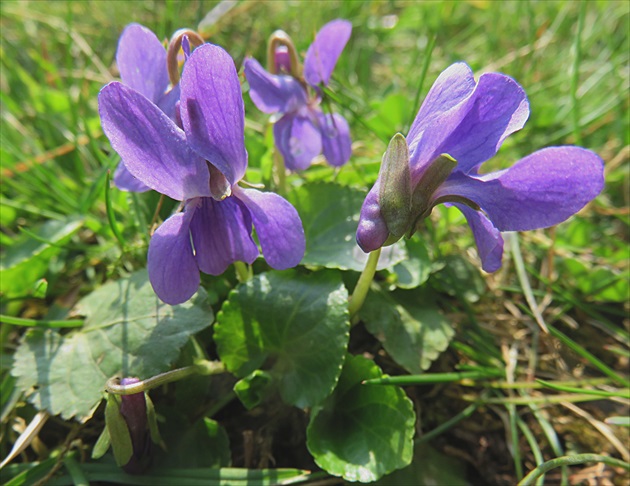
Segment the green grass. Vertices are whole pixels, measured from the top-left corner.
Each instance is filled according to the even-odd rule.
[[[600,153],[606,164],[606,190],[577,216],[556,228],[519,235],[525,273],[518,275],[506,244],[504,267],[498,274],[480,276],[470,233],[458,212],[443,207],[435,213],[426,233],[435,260],[463,255],[474,263],[463,284],[449,268],[428,280],[457,332],[449,348],[429,370],[437,380],[421,379],[406,389],[420,412],[420,429],[437,449],[467,461],[467,479],[474,483],[513,484],[540,463],[567,454],[605,452],[628,460],[598,429],[555,403],[562,400],[600,400],[577,404],[601,422],[609,415],[627,415],[629,236],[628,228],[629,60],[628,39],[630,8],[624,1],[570,2],[382,2],[239,2],[208,29],[208,40],[227,48],[239,68],[246,55],[264,60],[267,38],[277,27],[287,31],[303,54],[320,26],[337,16],[353,21],[353,35],[334,73],[330,97],[350,122],[355,147],[353,161],[338,174],[323,166],[312,168],[305,177],[324,180],[336,177],[339,182],[368,189],[376,178],[380,158],[391,135],[406,130],[436,76],[454,61],[465,60],[476,74],[498,70],[515,78],[528,94],[532,114],[525,128],[508,139],[488,169],[502,168],[541,147],[575,143]],[[0,456],[5,457],[18,435],[13,425],[33,417],[34,408],[14,392],[10,359],[25,329],[23,323],[65,321],[75,301],[103,283],[145,266],[149,229],[159,197],[153,193],[130,195],[105,186],[119,159],[101,132],[96,103],[100,87],[118,76],[113,61],[119,34],[128,22],[143,23],[164,39],[181,26],[195,27],[215,2],[190,2],[23,2],[1,1],[1,97],[0,158],[2,174],[0,217],[3,266],[22,248],[37,248],[24,255],[18,281],[2,294],[1,313],[10,317],[2,323],[2,424],[0,430]],[[28,464],[59,456],[71,430],[82,453],[91,451],[103,419],[99,416],[75,433],[76,426],[56,419],[38,446],[28,449],[16,462]],[[245,95],[251,181],[263,180],[266,146],[262,130],[267,120]],[[212,279],[216,308],[231,286],[229,279]],[[627,448],[629,429],[611,425],[610,429]],[[561,471],[547,471],[550,485],[569,475],[566,465]],[[279,466],[309,469],[313,464],[287,463],[288,457],[274,457]],[[533,381],[534,376],[559,385],[561,396]],[[166,389],[155,399],[158,411],[173,399]],[[535,321],[538,312],[552,334],[541,333]],[[376,358],[381,366],[396,371],[387,355]],[[166,202],[159,213],[162,220],[173,210],[174,203]],[[253,430],[263,425],[248,415]],[[224,408],[223,421],[234,426]],[[234,452],[235,463],[242,466],[242,457]],[[81,467],[80,454],[71,467]],[[48,281],[42,296],[41,279]],[[209,348],[209,337],[199,338]],[[291,175],[290,184],[302,179]]]

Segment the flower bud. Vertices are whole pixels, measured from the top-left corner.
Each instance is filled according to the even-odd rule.
[[[409,160],[409,150],[404,136],[398,132],[391,140],[382,160],[379,175],[380,184],[379,189],[379,199],[380,211],[390,235],[387,243],[392,244],[409,231],[409,227],[412,221],[411,204],[412,199]]]
[[[274,65],[276,73],[283,73],[287,74],[291,72],[291,61],[289,51],[287,46],[281,45],[276,48],[274,54]]]
[[[277,30],[269,37],[267,54],[268,60],[268,71],[273,74],[289,74],[297,79],[300,79],[300,64],[296,49],[289,35],[281,30]]]
[[[168,45],[167,52],[167,69],[171,83],[174,87],[179,82],[180,76],[180,62],[178,58],[178,55],[183,46],[184,55],[186,59],[190,54],[192,49],[190,48],[198,47],[205,42],[201,35],[194,31],[189,29],[180,29],[174,33]],[[184,46],[181,45],[185,38]]]
[[[121,396],[121,402],[119,412],[126,422],[131,440],[132,446],[132,454],[128,462],[122,466],[127,473],[136,474],[143,472],[149,464],[151,447],[151,443],[147,417],[147,405],[144,392],[134,394]],[[121,385],[129,385],[141,381],[136,378],[122,378]]]
[[[133,474],[140,474],[149,466],[152,443],[151,417],[148,417],[148,410],[152,411],[152,407],[148,407],[147,398],[144,392],[127,395],[106,394],[106,402],[105,417],[107,434],[103,434],[104,438],[96,457],[100,457],[107,449],[107,436],[112,447],[116,463],[128,473]],[[125,378],[121,381],[121,385],[130,385],[141,381],[136,378]]]

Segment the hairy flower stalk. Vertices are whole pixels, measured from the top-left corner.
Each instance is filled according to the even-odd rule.
[[[150,242],[148,256],[148,275],[156,293],[165,303],[178,304],[190,298],[199,287],[201,272],[219,276],[236,260],[251,264],[260,254],[252,235],[252,224],[255,228],[266,261],[275,269],[285,269],[297,265],[303,256],[305,247],[304,234],[299,216],[293,206],[280,196],[239,186],[247,168],[247,154],[244,141],[244,107],[238,75],[232,59],[221,47],[205,43],[193,51],[185,62],[179,86],[180,98],[177,120],[181,120],[181,128],[149,99],[122,83],[114,82],[104,87],[99,95],[99,108],[103,129],[115,150],[121,155],[129,172],[147,186],[182,203],[183,210],[171,216],[155,231]]]
[[[336,63],[350,37],[352,27],[350,22],[338,19],[327,23],[317,34],[315,40],[306,53],[303,69],[301,69],[295,47],[287,34],[278,30],[272,35],[268,47],[268,72],[254,58],[247,58],[244,63],[244,72],[250,87],[250,95],[255,105],[263,112],[274,115],[274,137],[276,146],[284,159],[285,167],[294,172],[308,168],[316,156],[323,154],[330,165],[338,167],[346,163],[351,155],[351,141],[347,121],[339,114],[323,113],[320,107],[321,99],[321,86],[327,86]]]
[[[355,317],[365,301],[371,284],[375,274],[381,251],[380,247],[374,251],[370,253],[365,267],[358,280],[352,295],[351,295],[348,308],[350,319]]]
[[[548,147],[529,155],[505,170],[483,174],[479,172],[480,166],[497,153],[505,137],[522,128],[529,115],[529,106],[524,90],[511,78],[499,73],[484,73],[476,83],[469,67],[464,63],[456,63],[442,73],[429,92],[414,121],[406,138],[399,134],[394,136],[385,154],[377,180],[364,201],[357,232],[357,243],[367,253],[395,242],[404,235],[411,237],[436,205],[443,203],[457,207],[464,215],[473,232],[483,269],[492,272],[500,269],[503,251],[502,231],[523,231],[552,226],[569,218],[595,197],[603,188],[603,161],[594,152],[575,146]]]

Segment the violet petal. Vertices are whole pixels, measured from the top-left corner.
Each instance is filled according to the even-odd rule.
[[[382,247],[389,236],[389,231],[380,211],[379,200],[378,195],[381,181],[377,180],[364,201],[361,209],[356,238],[357,243],[364,252],[368,253]]]
[[[158,100],[156,104],[169,118],[177,123],[176,109],[176,105],[180,98],[180,88],[178,84],[170,90],[162,95]]]
[[[352,29],[352,25],[349,21],[338,19],[327,23],[319,30],[314,41],[309,47],[306,54],[304,62],[304,78],[310,85],[315,86],[321,83],[327,86],[333,70],[344,48],[350,37]]]
[[[196,155],[188,146],[184,132],[180,129],[154,104],[138,92],[118,82],[112,82],[104,87],[99,94],[99,110],[102,126],[114,149],[124,161],[126,167],[131,174],[147,186],[176,200],[183,200],[201,196],[209,196],[209,174],[205,161]]]
[[[501,268],[504,242],[500,232],[485,215],[463,204],[455,203],[454,205],[463,213],[473,233],[481,262],[483,270],[490,273],[496,271]]]
[[[523,231],[552,226],[565,220],[578,211],[601,192],[604,183],[603,170],[603,162],[597,154],[583,148],[570,146],[561,146],[542,149],[520,160],[509,169],[476,177],[467,176],[459,172],[454,173],[434,194],[434,201],[441,198],[447,201],[454,196],[466,198],[478,204],[488,216],[496,228],[502,231]]]
[[[329,164],[336,167],[342,166],[349,160],[352,153],[351,141],[348,124],[344,117],[338,114],[328,114],[320,113],[319,120],[322,143],[322,151]]]
[[[253,222],[265,259],[272,268],[281,270],[293,267],[299,264],[305,252],[305,239],[303,227],[299,216],[295,208],[287,201],[279,195],[269,192],[264,193],[254,189],[245,189],[238,187],[234,187],[234,195],[241,200],[250,211]]]
[[[406,138],[409,145],[411,158],[413,162],[429,148],[430,154],[426,154],[428,158],[446,137],[459,122],[465,115],[466,102],[475,89],[475,82],[472,71],[467,64],[460,62],[452,65],[442,72],[432,86],[411,126]],[[429,145],[429,139],[439,138]],[[418,145],[422,138],[423,143]]]
[[[259,256],[259,250],[252,238],[252,221],[249,212],[236,197],[228,197],[220,202],[210,198],[201,198],[190,227],[198,265],[201,271],[213,275],[221,275],[234,261],[243,261],[251,264]]]
[[[139,92],[153,102],[157,102],[165,92],[169,84],[169,80],[166,62],[166,50],[155,34],[147,28],[138,24],[130,24],[124,30],[119,40],[116,56],[116,60],[120,73],[121,78],[124,84]]]
[[[468,107],[467,114],[457,127],[442,144],[433,155],[437,156],[441,153],[447,153],[459,162],[455,170],[467,173],[495,155],[506,137],[523,127],[529,115],[529,106],[525,92],[519,84],[511,78],[499,73],[489,73],[481,76],[472,96],[474,100]]]
[[[265,113],[273,113],[280,112],[285,113],[294,111],[305,105],[307,101],[306,93],[302,85],[294,77],[287,75],[275,75],[268,73],[254,58],[247,58],[244,63],[244,73],[250,87],[249,93],[252,100],[259,110]]]
[[[148,271],[150,281],[155,292],[161,300],[170,305],[180,304],[188,300],[198,289],[200,282],[199,269],[192,248],[189,229],[194,209],[175,214],[169,218],[156,230],[151,239],[148,252]]]
[[[145,192],[151,190],[151,189],[136,178],[127,170],[123,160],[118,164],[113,177],[113,181],[116,187],[122,191],[135,192]]]
[[[304,170],[309,167],[313,159],[322,152],[322,141],[321,134],[318,128],[314,125],[309,117],[301,114],[288,114],[283,117],[274,124],[274,137],[279,150],[284,158],[285,164],[288,169],[294,171]]]
[[[195,151],[222,172],[232,185],[237,182],[244,176],[247,166],[247,154],[244,141],[244,107],[240,84],[234,62],[227,52],[218,46],[210,44],[205,44],[195,49],[185,64],[180,84],[181,92],[180,103],[181,117],[188,142]]]

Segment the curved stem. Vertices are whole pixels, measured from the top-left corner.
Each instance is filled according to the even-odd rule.
[[[588,453],[568,456],[556,458],[541,464],[524,477],[518,484],[518,486],[532,486],[539,477],[554,468],[569,465],[583,464],[589,462],[600,462],[615,467],[620,467],[630,471],[630,464],[624,461],[607,456],[596,454]]]
[[[351,319],[355,316],[362,306],[365,300],[375,273],[381,251],[380,248],[370,253],[364,269],[359,278],[352,295],[350,298],[348,309]]]
[[[159,214],[165,198],[164,194],[161,194],[157,204],[149,227],[151,232],[153,231],[153,228],[159,216]]]
[[[223,363],[216,361],[202,361],[197,364],[169,371],[135,383],[127,385],[120,385],[120,377],[115,377],[108,380],[106,384],[106,392],[119,395],[131,395],[147,391],[151,389],[167,383],[180,380],[194,374],[206,375],[219,374],[225,372],[225,367]]]

